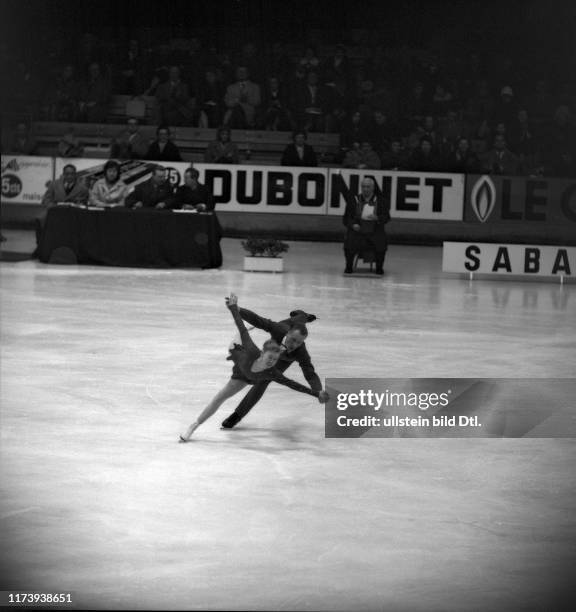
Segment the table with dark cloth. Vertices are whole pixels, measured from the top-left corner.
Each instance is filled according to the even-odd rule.
[[[216,268],[222,265],[222,255],[220,247],[221,231],[217,216],[211,213],[177,213],[173,211],[148,209],[129,210],[124,208],[90,209],[67,206],[55,206],[48,210],[38,246],[38,256],[41,262],[65,263],[66,255],[79,263],[137,267],[185,267]]]

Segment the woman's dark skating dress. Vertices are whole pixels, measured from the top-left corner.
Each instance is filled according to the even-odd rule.
[[[319,391],[315,391],[301,384],[286,377],[278,370],[274,367],[269,368],[259,372],[253,372],[251,368],[255,360],[259,358],[261,354],[260,350],[253,342],[239,313],[237,304],[233,304],[228,306],[240,333],[242,345],[234,344],[227,359],[234,362],[232,377],[234,379],[242,380],[250,384],[266,381],[274,381],[297,391],[311,395],[315,397],[319,397]]]

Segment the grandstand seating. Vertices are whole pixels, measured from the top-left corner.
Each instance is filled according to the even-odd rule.
[[[38,144],[37,151],[38,155],[57,155],[57,146],[66,127],[73,127],[75,134],[84,146],[84,157],[107,158],[109,155],[111,140],[126,128],[124,123],[112,123],[98,124],[80,123],[34,122],[33,132]],[[231,140],[238,146],[244,163],[264,164],[279,165],[282,152],[292,140],[292,134],[288,132],[248,130],[231,130]],[[186,127],[171,127],[172,139],[179,148],[184,161],[202,162],[207,145],[216,139],[216,129]],[[329,165],[339,148],[339,134],[311,133],[308,137],[308,142],[315,150],[323,166]],[[151,141],[155,138],[156,125],[142,125],[140,129],[142,134]],[[121,101],[114,102],[114,108],[120,108]],[[126,119],[116,115],[117,120]]]

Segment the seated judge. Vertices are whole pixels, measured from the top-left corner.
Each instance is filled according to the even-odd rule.
[[[41,234],[45,224],[48,209],[58,204],[68,204],[87,205],[89,198],[89,192],[83,180],[78,178],[76,167],[71,164],[66,164],[63,169],[62,176],[49,184],[48,188],[43,197],[41,203],[43,208],[40,214],[36,220],[36,231],[37,243],[39,244]]]
[[[374,178],[364,177],[361,183],[361,192],[359,196],[347,197],[346,209],[344,214],[343,222],[347,229],[344,244],[344,248],[346,264],[345,275],[353,272],[354,255],[370,252],[375,254],[376,274],[383,275],[383,264],[387,247],[385,225],[390,219],[390,204],[381,193],[376,193]]]
[[[59,203],[80,204],[87,205],[89,197],[89,192],[83,180],[78,179],[76,167],[72,164],[68,164],[63,167],[62,177],[51,182],[42,200],[42,206],[48,208]]]
[[[96,207],[107,208],[124,206],[126,197],[128,193],[128,187],[121,178],[121,168],[119,163],[114,160],[108,160],[104,166],[103,176],[94,183],[90,192],[90,205]]]
[[[283,153],[281,162],[281,166],[311,167],[315,167],[318,165],[316,155],[313,148],[306,143],[307,137],[306,133],[303,131],[296,131],[293,136],[293,143],[287,146]]]
[[[126,206],[133,209],[146,208],[164,209],[169,207],[169,203],[173,195],[173,190],[170,183],[167,179],[165,167],[158,165],[154,166],[151,178],[145,182],[139,183],[126,199]]]
[[[214,210],[215,205],[212,195],[205,185],[201,184],[198,179],[200,174],[196,168],[188,168],[184,174],[184,184],[178,187],[168,206],[172,209],[191,210],[195,210],[199,212],[210,212]]]

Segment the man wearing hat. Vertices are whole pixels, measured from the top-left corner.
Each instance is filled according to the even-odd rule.
[[[325,403],[328,398],[327,392],[323,391],[321,381],[316,373],[305,345],[305,341],[308,333],[304,323],[316,321],[316,316],[300,310],[291,311],[289,319],[276,322],[264,318],[247,309],[239,308],[241,318],[254,327],[269,332],[273,339],[281,345],[283,350],[275,367],[282,372],[288,369],[293,362],[298,361],[305,378],[313,391],[319,391],[319,403]],[[238,406],[222,423],[222,428],[231,429],[242,420],[261,398],[268,386],[270,381],[265,381],[254,384]]]

